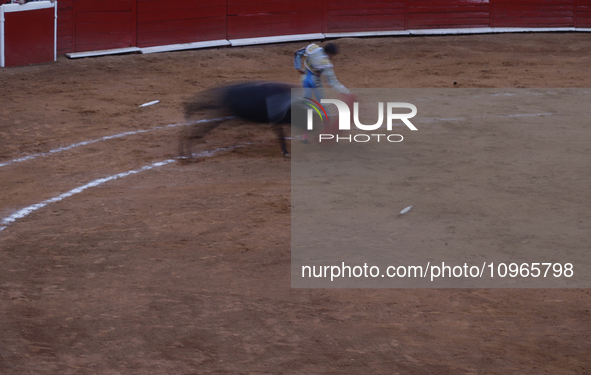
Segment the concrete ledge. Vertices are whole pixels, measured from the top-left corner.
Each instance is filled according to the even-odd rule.
[[[494,28],[486,27],[484,28],[460,28],[430,29],[420,29],[408,30],[411,35],[448,35],[469,34],[473,34],[492,33]]]
[[[174,51],[195,49],[212,47],[225,46],[230,45],[230,42],[227,40],[214,40],[212,41],[198,42],[190,43],[176,44],[160,46],[141,48],[141,53],[144,54]]]
[[[572,32],[577,30],[573,27],[553,28],[511,28],[507,27],[507,28],[498,27],[496,28],[492,28],[492,33],[507,33],[530,32]]]
[[[129,47],[127,48],[123,48],[103,50],[91,51],[86,52],[68,53],[65,54],[67,57],[73,59],[78,58],[98,56],[118,54],[123,54],[127,53],[140,52],[140,48],[136,47]]]
[[[232,46],[237,46],[252,45],[263,44],[276,43],[296,41],[309,40],[320,40],[325,39],[325,35],[321,33],[315,33],[313,34],[298,34],[292,35],[276,36],[256,38],[233,39],[229,40],[229,41]]]
[[[15,12],[33,10],[51,8],[53,8],[56,4],[49,1],[38,1],[34,2],[30,2],[22,5],[18,4],[6,4],[2,5],[4,8],[4,12],[8,13],[9,12]]]
[[[387,36],[398,35],[402,36],[411,34],[408,30],[394,30],[392,31],[380,31],[358,32],[348,32],[330,33],[326,33],[323,35],[327,38],[353,37],[360,37],[383,36]]]

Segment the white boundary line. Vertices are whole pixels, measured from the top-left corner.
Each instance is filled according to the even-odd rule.
[[[34,154],[0,163],[0,168],[11,164],[33,159],[42,156],[46,156],[75,148],[76,147],[83,146],[107,140],[124,137],[125,136],[149,132],[150,131],[194,124],[210,122],[232,118],[230,117],[225,117],[223,118],[206,119],[192,122],[172,124],[163,126],[158,126],[148,129],[143,129],[135,131],[126,132],[113,135],[107,136],[92,140],[80,142],[66,146],[57,148],[46,152]]]
[[[20,210],[11,215],[0,220],[0,232],[18,220],[27,216],[31,213],[44,207],[51,203],[55,203],[79,193],[80,193],[89,188],[98,186],[103,184],[106,182],[118,179],[166,165],[174,162],[178,159],[167,159],[141,168],[98,179],[59,195],[36,204],[31,205]],[[232,149],[240,147],[244,147],[244,144],[225,148],[219,148],[192,155],[199,158],[212,156],[218,152]]]

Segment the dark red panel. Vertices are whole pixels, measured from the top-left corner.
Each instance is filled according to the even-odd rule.
[[[226,7],[207,7],[183,9],[171,9],[164,11],[158,11],[142,12],[138,13],[138,24],[159,21],[190,19],[217,17],[224,17],[226,14]]]
[[[138,34],[187,30],[196,30],[206,28],[225,28],[225,17],[215,17],[213,18],[194,19],[184,20],[176,20],[155,22],[138,24]]]
[[[591,0],[575,0],[575,26],[581,28],[591,28]]]
[[[299,1],[287,0],[272,1],[268,0],[228,0],[227,37],[230,39],[297,34],[316,33],[322,32],[323,12],[323,2],[306,0]]]
[[[111,23],[102,23],[98,24],[92,23],[81,23],[77,25],[76,30],[78,35],[82,35],[86,34],[95,33],[108,32],[109,34],[116,33],[129,33],[129,23],[113,22]]]
[[[72,52],[74,48],[73,44],[74,24],[73,1],[69,0],[61,0],[57,2],[58,6],[57,17],[58,17],[57,24],[57,54],[63,54]]]
[[[150,1],[142,0],[138,0],[138,13],[147,12],[151,12],[163,10],[180,9],[203,8],[207,7],[211,7],[226,6],[226,0],[211,0],[206,2],[202,1],[197,2],[195,1],[183,1],[175,2],[175,6],[171,7],[169,1],[159,0]]]
[[[362,20],[357,17],[348,16],[338,17],[329,17],[328,22],[329,32],[359,31],[399,30],[403,30],[405,25],[404,15],[399,16],[382,16],[366,17]]]
[[[98,25],[106,23],[123,23],[131,26],[131,12],[98,12],[96,13],[77,13],[76,18],[76,25],[85,23]]]
[[[47,62],[54,60],[54,45],[55,13],[54,8],[4,13],[5,21],[4,27],[5,37],[5,66],[16,66]]]
[[[72,52],[73,50],[73,41],[71,36],[63,36],[57,38],[57,47],[58,45],[57,54],[60,55]]]
[[[404,1],[388,1],[382,0],[374,1],[352,0],[340,1],[332,0],[328,0],[327,21],[327,32],[368,31],[391,30],[400,30],[405,28],[405,5]]]
[[[495,5],[518,6],[522,5],[531,6],[542,6],[546,5],[548,6],[567,5],[574,6],[574,0],[517,0],[519,1],[513,0],[490,0]]]
[[[226,0],[210,0],[206,2],[204,1],[175,1],[172,7],[170,1],[160,0],[154,0],[150,1],[142,0],[138,0],[138,13],[153,11],[179,10],[186,9],[199,8],[221,6],[226,7]]]
[[[490,9],[488,0],[407,0],[407,27],[410,29],[435,28],[452,28],[456,27],[460,28],[471,27],[488,27],[490,23]]]
[[[517,17],[515,18],[505,18],[501,20],[497,19],[493,20],[495,27],[535,27],[539,28],[554,27],[574,27],[574,20],[572,17],[564,18],[554,18],[550,17],[530,18]]]
[[[197,42],[211,40],[226,39],[226,0],[197,1],[193,0],[178,0],[172,7],[170,1],[158,0],[138,0],[138,20],[137,27],[139,47],[147,47],[161,45]]]
[[[131,11],[132,7],[132,2],[137,0],[76,0],[76,12],[101,12],[124,11]]]
[[[160,32],[147,32],[138,34],[138,47],[149,47],[163,45],[198,42],[203,41],[225,39],[226,30],[225,26],[215,28],[207,28],[194,30],[188,29]]]
[[[263,4],[286,3],[293,2],[295,1],[293,0],[243,0],[228,0],[227,3],[228,6],[239,5],[244,5]],[[320,1],[317,2],[317,7],[320,7]]]
[[[120,33],[111,32],[109,33],[92,33],[77,35],[76,44],[79,45],[106,44],[110,44],[114,47],[108,47],[111,48],[116,48],[129,47],[131,44],[131,39],[130,34],[126,32]]]
[[[322,14],[318,11],[306,11],[302,12],[294,12],[263,14],[248,16],[229,16],[227,19],[227,28],[228,39],[248,38],[257,37],[295,34],[316,33],[321,32],[322,28]]]
[[[491,0],[493,8],[492,16],[491,18],[493,27],[574,27],[574,0],[521,0],[518,2],[506,0]]]
[[[337,8],[329,8],[330,15],[354,15],[377,14],[404,14],[405,6],[403,2],[391,3],[374,3],[366,4],[362,7],[359,7],[359,4],[345,4]]]
[[[262,13],[277,13],[286,12],[309,11],[320,11],[320,2],[315,0],[304,0],[302,1],[291,1],[272,3],[250,4],[229,5],[227,11],[228,16],[252,15]]]
[[[76,0],[74,5],[75,17],[75,34],[74,39],[75,43],[74,52],[80,52],[92,50],[120,48],[135,46],[136,42],[135,30],[136,28],[136,19],[135,12],[137,0]]]

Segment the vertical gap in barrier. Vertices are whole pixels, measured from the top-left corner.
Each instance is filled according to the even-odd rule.
[[[138,45],[137,41],[138,19],[138,1],[140,0],[132,0],[131,5],[131,39],[131,47],[137,47]]]
[[[327,33],[328,31],[328,2],[331,0],[322,0],[321,4],[322,8],[322,23],[321,27],[322,33]]]
[[[228,0],[226,0],[225,4],[226,8],[225,13],[225,39],[228,40],[230,39],[228,33],[228,17],[229,19],[228,10]]]
[[[489,5],[489,27],[494,27],[493,10],[493,4],[494,0],[490,0]]]
[[[76,31],[77,17],[76,0],[73,0],[72,3],[72,52],[77,52],[76,47],[76,37],[77,29]]]
[[[573,5],[573,25],[575,28],[578,27],[578,0],[574,0]]]
[[[0,67],[4,67],[5,65],[5,58],[4,35],[4,6],[0,4]]]
[[[52,61],[57,61],[57,31],[58,11],[58,3],[56,2],[53,3],[54,9],[54,60]]]
[[[408,1],[410,0],[404,0],[404,29],[407,30],[409,29],[408,24]]]

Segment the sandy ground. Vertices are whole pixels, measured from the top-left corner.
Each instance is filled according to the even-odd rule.
[[[0,374],[579,374],[591,374],[591,291],[578,289],[454,289],[314,290],[290,288],[290,164],[281,157],[270,128],[231,122],[213,131],[197,151],[250,143],[245,147],[220,152],[198,163],[182,164],[177,162],[117,179],[48,205],[10,224],[0,235]],[[61,56],[56,63],[0,70],[0,163],[85,141],[130,131],[149,131],[98,142],[0,167],[0,218],[8,217],[23,208],[47,200],[97,179],[137,169],[176,157],[179,127],[153,128],[183,122],[181,102],[197,91],[232,81],[262,79],[297,83],[297,76],[291,68],[293,51],[306,43],[71,60]],[[516,34],[498,35],[364,39],[340,39],[342,52],[334,62],[338,78],[348,87],[454,87],[503,87],[590,87],[590,40],[586,34]],[[580,237],[573,237],[572,247],[589,246]],[[137,105],[157,99],[160,104],[140,109]],[[532,212],[525,210],[516,219],[527,221]],[[589,215],[580,224],[588,229]]]

